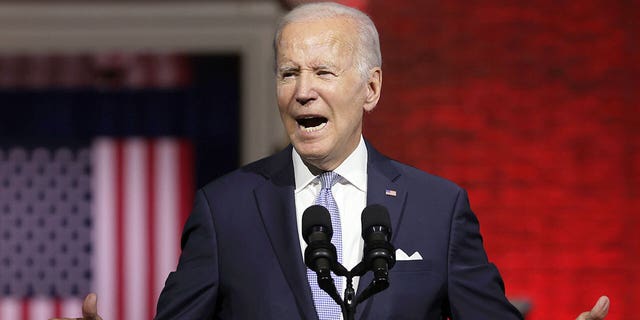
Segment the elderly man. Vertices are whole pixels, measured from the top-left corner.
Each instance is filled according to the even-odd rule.
[[[362,136],[363,113],[374,109],[380,97],[382,81],[381,58],[377,31],[371,20],[362,12],[334,3],[301,5],[284,17],[278,28],[275,39],[277,66],[277,101],[282,120],[292,145],[279,153],[239,169],[210,183],[197,192],[194,208],[183,232],[181,257],[176,271],[169,275],[158,303],[156,319],[341,319],[340,310],[317,285],[315,275],[306,268],[302,258],[306,244],[299,231],[304,210],[315,203],[329,204],[335,236],[332,240],[338,249],[338,260],[350,270],[363,258],[363,242],[361,235],[360,214],[367,204],[381,204],[388,208],[393,232],[392,244],[404,252],[390,272],[390,287],[360,305],[355,316],[360,319],[521,319],[521,315],[506,299],[501,278],[496,267],[487,260],[476,217],[470,209],[465,191],[450,182],[389,159],[377,152]],[[580,315],[578,319],[603,319],[608,309],[608,299],[602,297],[592,311]],[[83,315],[88,319],[98,319],[95,295],[90,295],[85,302]],[[367,273],[355,285],[360,293],[373,278]],[[344,279],[336,278],[337,287],[344,289]]]

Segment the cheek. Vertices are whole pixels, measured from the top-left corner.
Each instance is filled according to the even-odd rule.
[[[278,105],[278,107],[282,113],[283,112],[287,109],[288,102],[290,101],[291,97],[291,90],[286,86],[278,86],[276,89],[276,97]]]
[[[349,120],[352,123],[358,120],[362,117],[364,101],[361,96],[352,92],[348,92],[340,96],[341,100],[341,108],[337,108],[336,111],[341,118]]]

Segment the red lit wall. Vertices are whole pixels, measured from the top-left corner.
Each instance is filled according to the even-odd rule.
[[[607,294],[613,300],[609,319],[635,319],[640,299],[640,100],[640,4],[633,1],[393,1],[371,0],[365,5],[381,32],[383,56],[384,83],[381,101],[374,112],[366,116],[365,134],[379,150],[397,159],[454,181],[468,189],[473,209],[479,217],[488,255],[500,267],[510,298],[526,297],[534,303],[529,320],[574,319],[578,313],[590,308],[600,294]]]

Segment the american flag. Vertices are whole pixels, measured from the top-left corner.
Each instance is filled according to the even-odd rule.
[[[193,152],[191,144],[183,140],[167,138],[148,139],[138,138],[123,139],[97,138],[91,144],[67,146],[7,146],[0,148],[0,320],[28,320],[64,316],[71,317],[80,316],[82,299],[89,292],[97,292],[99,313],[106,319],[151,319],[155,313],[155,305],[167,274],[175,268],[179,251],[179,234],[190,207],[193,193]]]

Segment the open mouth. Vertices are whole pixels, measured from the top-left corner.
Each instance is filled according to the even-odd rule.
[[[327,125],[328,119],[324,117],[302,117],[304,118],[300,118],[296,119],[297,122],[301,129],[302,129],[307,132],[312,132],[317,131],[321,129]]]

